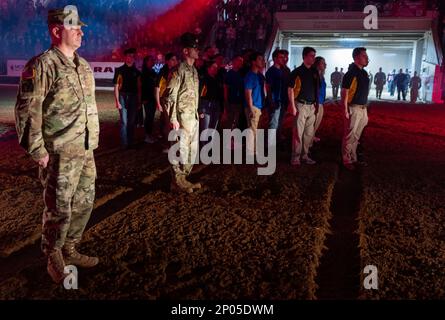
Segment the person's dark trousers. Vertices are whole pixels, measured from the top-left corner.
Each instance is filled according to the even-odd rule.
[[[145,118],[144,123],[144,130],[146,135],[152,135],[153,131],[153,126],[156,109],[154,99],[144,103]]]
[[[168,136],[170,132],[170,119],[168,114],[166,111],[162,111],[160,117],[160,132],[162,136],[162,143],[165,147],[169,146]]]
[[[403,100],[406,101],[406,94],[405,87],[401,86],[397,86],[398,95],[398,99],[396,100],[400,100],[400,94],[402,93]]]
[[[270,118],[269,125],[269,129],[274,129],[278,130],[281,127],[286,110],[287,104],[285,103],[280,102],[276,102],[274,106],[270,106],[269,109]]]
[[[170,127],[170,120],[168,111],[165,109],[166,103],[165,98],[161,97],[160,102],[163,111],[161,112],[159,121],[160,121],[159,125],[160,133],[162,136],[162,143],[165,148],[169,147],[170,143],[168,140],[168,136],[170,132],[171,128]]]
[[[376,85],[376,95],[378,99],[381,99],[384,88],[384,85]]]
[[[207,129],[216,129],[219,122],[221,111],[221,103],[218,101],[200,100],[200,106],[198,111],[199,115],[199,122],[200,134]],[[207,143],[206,141],[200,142],[201,149]]]
[[[244,113],[244,109],[246,106],[244,103],[242,111],[243,110],[240,114],[240,116],[238,124],[238,128],[242,131],[248,128],[248,121],[246,115],[245,111]]]
[[[136,124],[139,128],[140,127],[144,124],[144,117],[143,110],[142,108],[138,110],[137,109],[136,120]]]
[[[338,97],[339,86],[334,85],[332,86],[333,94],[333,98],[335,99],[339,98]]]
[[[394,82],[395,81],[393,81],[390,86],[390,95],[393,96],[394,96],[395,92],[396,86]]]
[[[137,94],[132,94],[120,93],[119,98],[122,108],[120,111],[120,123],[121,127],[120,130],[121,140],[122,146],[126,147],[132,145],[134,142],[134,136],[135,126],[137,111]]]

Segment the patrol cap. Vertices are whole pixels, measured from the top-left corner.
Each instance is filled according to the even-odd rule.
[[[64,25],[66,23],[73,26],[87,26],[85,23],[80,20],[76,7],[72,6],[68,6],[64,8],[53,9],[49,10],[48,13],[47,21],[48,25],[55,24],[60,24]],[[64,20],[67,19],[68,17],[68,20]]]
[[[131,54],[136,54],[136,49],[134,48],[128,48],[124,50],[124,55]]]
[[[180,39],[182,47],[187,48],[198,48],[199,44],[199,40],[198,40],[197,36],[192,33],[188,32],[184,33],[180,38]]]

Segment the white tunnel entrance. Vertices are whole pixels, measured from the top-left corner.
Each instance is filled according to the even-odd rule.
[[[327,96],[332,98],[332,91],[330,85],[330,76],[336,66],[346,72],[350,63],[352,63],[352,50],[356,47],[366,47],[370,58],[370,62],[366,70],[374,75],[378,72],[380,67],[386,75],[394,70],[398,73],[400,69],[408,70],[411,76],[416,72],[422,79],[422,87],[419,94],[419,98],[426,102],[434,101],[435,90],[434,84],[439,76],[441,80],[440,68],[442,53],[435,35],[432,31],[434,20],[432,13],[425,17],[416,18],[398,19],[385,18],[379,19],[379,30],[364,30],[363,21],[364,14],[360,12],[332,12],[312,13],[278,12],[276,18],[274,39],[268,51],[268,59],[271,60],[271,52],[278,47],[288,50],[290,54],[288,66],[292,69],[302,63],[302,49],[306,46],[313,46],[317,51],[317,55],[325,57],[327,63],[326,78],[328,86]],[[394,99],[389,94],[388,88],[386,86],[382,98]],[[375,87],[373,84],[370,95],[371,99],[375,97]]]

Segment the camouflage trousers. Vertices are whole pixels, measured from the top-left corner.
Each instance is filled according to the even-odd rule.
[[[44,205],[42,235],[42,241],[41,246],[44,253],[55,248],[61,248],[64,244],[66,239],[73,240],[80,240],[91,214],[94,205],[96,170],[93,151],[88,149],[87,151],[63,153],[59,154],[50,154],[48,164],[46,168],[39,168],[39,176],[44,188]]]
[[[179,143],[179,155],[180,161],[175,160],[171,161],[173,178],[177,179],[180,176],[188,176],[191,172],[193,168],[198,151],[199,137],[199,123],[197,118],[195,114],[191,113],[184,113],[180,115],[178,120],[180,124],[181,135],[179,141],[175,143]]]

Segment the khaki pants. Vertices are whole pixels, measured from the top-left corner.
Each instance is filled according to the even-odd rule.
[[[344,164],[349,164],[357,162],[357,156],[356,152],[358,143],[361,135],[368,122],[367,108],[363,106],[353,105],[349,106],[350,114],[349,119],[344,119],[344,134],[342,144],[342,156]]]
[[[321,103],[319,106],[314,125],[314,134],[310,147],[312,147],[316,133],[319,128],[323,117],[324,111],[323,105]]]
[[[292,159],[300,159],[300,156],[307,156],[314,136],[314,125],[316,120],[315,111],[315,107],[312,103],[311,105],[299,103],[297,105],[298,115],[295,119],[293,128],[292,143]]]
[[[246,115],[248,128],[251,130],[251,135],[250,133],[247,137],[246,149],[247,153],[251,154],[255,154],[256,140],[256,136],[259,123],[261,115],[262,114],[261,109],[259,109],[254,106],[253,109],[253,115],[250,114],[250,110],[247,106],[245,109],[245,113]]]
[[[314,136],[319,128],[323,117],[324,112],[324,108],[322,104],[319,104],[318,113],[317,111],[316,118],[314,126]]]

